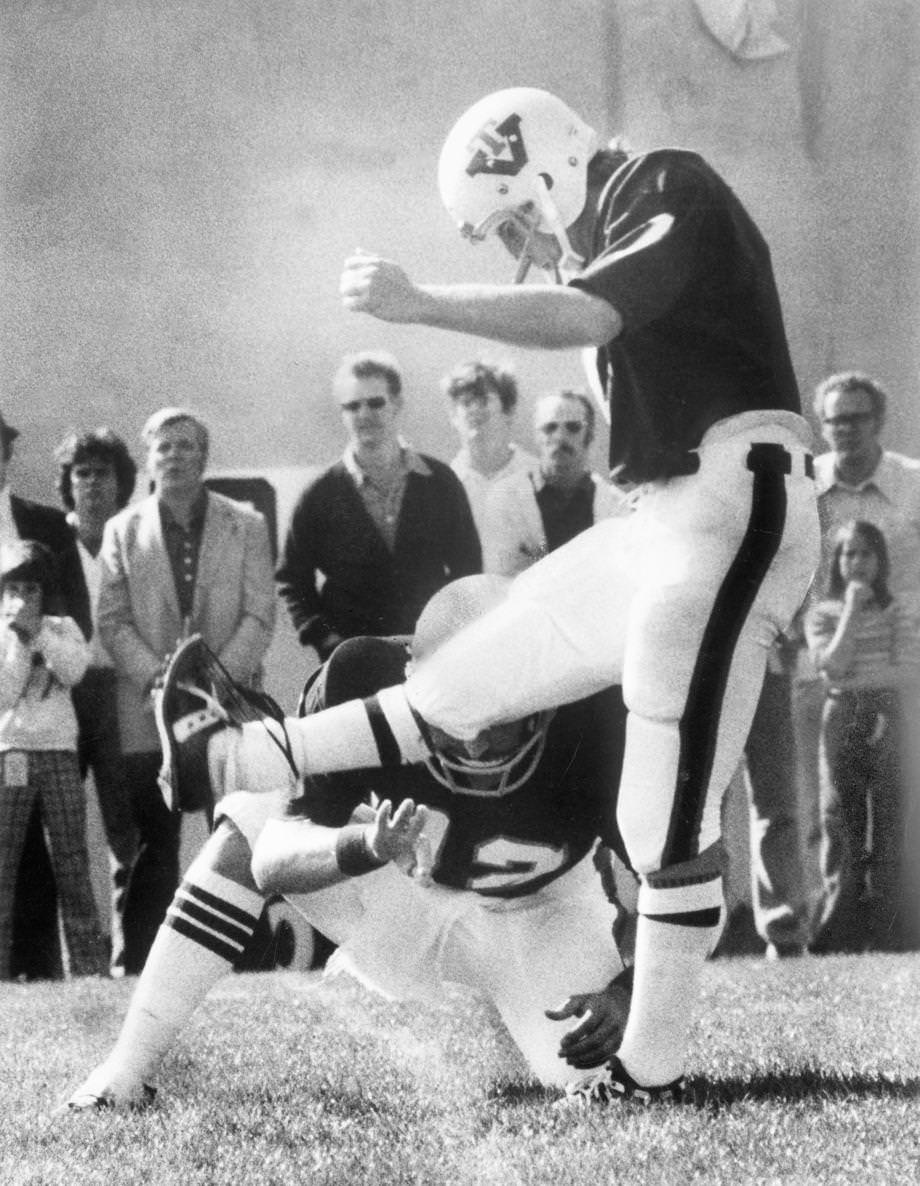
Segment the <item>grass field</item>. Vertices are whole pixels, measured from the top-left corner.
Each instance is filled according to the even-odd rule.
[[[388,1004],[347,981],[321,983],[315,974],[272,973],[231,976],[211,995],[162,1067],[157,1105],[145,1114],[52,1117],[53,1108],[111,1045],[132,984],[98,981],[0,987],[0,1184],[14,1186],[157,1183],[169,1186],[329,1183],[528,1186],[615,1183],[656,1186],[690,1183],[919,1183],[920,1175],[920,956],[875,956],[766,963],[755,959],[718,960],[706,966],[705,994],[690,1053],[691,1103],[680,1108],[606,1109],[588,1115],[552,1107],[553,1098],[533,1086],[484,1006],[453,994],[438,1008]]]

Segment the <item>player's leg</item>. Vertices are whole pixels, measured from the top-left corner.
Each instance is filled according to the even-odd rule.
[[[506,601],[456,635],[414,670],[405,684],[411,707],[427,722],[457,737],[472,737],[485,726],[570,702],[620,682],[629,608],[642,568],[642,546],[635,516],[628,514],[596,524],[513,580]]]
[[[359,701],[347,702],[302,720],[285,721],[297,767],[307,773],[422,760],[431,754],[418,718],[457,737],[468,738],[495,722],[514,719],[582,697],[619,681],[628,603],[634,589],[638,544],[631,515],[600,522],[536,564],[513,582],[507,600],[462,630],[417,665],[403,687],[390,688],[379,694],[370,707]],[[238,762],[272,761],[265,739],[257,737],[249,725],[229,740]]]
[[[367,700],[350,700],[306,717],[237,721],[230,715],[199,710],[204,697],[199,693],[187,706],[175,689],[190,683],[206,691],[213,683],[200,675],[200,643],[178,651],[156,713],[168,760],[164,770],[173,786],[219,785],[223,769],[252,790],[291,776],[291,769],[308,774],[422,761],[432,753],[419,718],[458,737],[471,737],[488,725],[574,700],[619,681],[627,613],[638,563],[632,516],[600,522],[513,581],[507,601],[465,628],[420,664],[404,685],[391,686]]]
[[[338,945],[326,968],[327,975],[347,973],[368,987],[390,998],[441,1000],[444,985],[438,971],[438,955],[458,897],[457,892],[421,884],[391,862],[375,871],[310,894],[286,896],[287,900],[314,926]]]
[[[640,875],[633,1000],[619,1056],[629,1075],[642,1086],[660,1086],[678,1080],[683,1073],[691,1016],[704,963],[717,942],[722,922],[721,799],[739,759],[753,714],[766,656],[762,648],[755,645],[738,648],[725,693],[729,711],[723,711],[711,772],[698,808],[687,800],[676,800],[671,809],[648,810],[668,775],[665,765],[671,738],[659,722],[632,716],[627,725],[627,746],[632,745],[631,761],[621,784],[619,822],[628,851]],[[661,761],[645,761],[641,773],[637,766],[650,754]]]
[[[508,1031],[535,1076],[544,1086],[558,1087],[592,1074],[573,1070],[560,1055],[560,1040],[578,1021],[556,1021],[546,1018],[546,1010],[559,1007],[569,996],[602,991],[624,968],[613,937],[618,910],[606,897],[600,876],[589,858],[532,896],[507,902],[504,910],[477,901],[453,930],[443,952],[441,972],[445,979],[466,983],[491,999]]]
[[[265,900],[251,877],[251,842],[230,818],[222,818],[188,870],[161,925],[139,979],[115,1045],[109,1056],[70,1097],[69,1108],[76,1111],[111,1106],[143,1106],[153,1095],[149,1082],[179,1031],[210,990],[237,962],[254,931]],[[252,805],[253,813],[262,816],[279,806],[273,795],[235,797],[261,801]]]
[[[722,797],[742,754],[762,684],[768,647],[793,615],[807,587],[816,537],[813,499],[800,446],[795,456],[770,444],[765,458],[744,442],[704,459],[699,484],[675,505],[678,489],[659,492],[660,510],[686,529],[685,554],[681,563],[679,534],[674,532],[674,556],[664,558],[659,585],[651,583],[634,602],[624,672],[624,696],[629,712],[626,749],[617,816],[631,861],[641,877],[633,1002],[619,1057],[629,1076],[643,1086],[664,1086],[682,1075],[692,1006],[705,959],[718,935],[722,904],[720,822]],[[793,462],[797,470],[794,480],[788,478]]]

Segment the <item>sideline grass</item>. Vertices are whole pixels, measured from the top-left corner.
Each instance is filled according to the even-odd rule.
[[[146,1114],[50,1118],[53,1108],[107,1050],[116,1032],[133,985],[103,981],[0,986],[0,1079],[5,1089],[0,1124],[0,1182],[5,1186],[56,1186],[60,1184],[236,1186],[314,1183],[446,1186],[536,1186],[615,1183],[655,1186],[690,1183],[878,1183],[887,1186],[920,1182],[920,956],[802,959],[770,965],[755,959],[720,960],[706,966],[705,993],[690,1053],[691,1103],[681,1108],[609,1109],[587,1115],[552,1108],[553,1098],[529,1083],[516,1054],[481,1004],[453,993],[440,1007],[388,1004],[345,980],[322,984],[316,977],[282,973],[229,977],[209,998],[162,1067],[158,1104]]]

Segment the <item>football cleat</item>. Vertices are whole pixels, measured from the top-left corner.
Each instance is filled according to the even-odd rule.
[[[270,734],[296,772],[286,741],[283,712],[271,696],[235,682],[199,634],[195,634],[181,642],[171,657],[160,688],[154,698],[155,717],[163,755],[158,783],[168,807],[175,812],[205,811],[212,819],[215,794],[208,763],[208,744],[212,737],[223,729],[240,727],[246,723],[272,720],[281,724],[285,742]]]
[[[165,672],[162,686],[154,696],[155,718],[163,756],[159,779],[160,788],[169,809],[174,812],[212,811],[214,798],[208,764],[208,742],[215,733],[231,724],[230,714],[220,700],[218,690],[208,676],[208,650],[200,635],[194,635],[182,642],[172,656]]]
[[[656,1103],[673,1104],[684,1102],[687,1080],[682,1076],[664,1085],[652,1086],[641,1086],[629,1074],[618,1057],[614,1056],[610,1061],[586,1078],[566,1085],[564,1099],[559,1101],[561,1105],[583,1108],[622,1102],[634,1103],[644,1106]]]
[[[94,1081],[100,1079],[98,1070],[71,1095],[67,1102],[58,1109],[56,1115],[114,1110],[136,1112],[142,1111],[153,1105],[157,1092],[151,1084],[141,1083],[128,1088],[111,1086],[97,1086]]]

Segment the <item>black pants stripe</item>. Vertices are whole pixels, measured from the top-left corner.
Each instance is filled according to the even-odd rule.
[[[748,460],[754,472],[750,520],[737,554],[717,594],[704,632],[690,684],[685,710],[679,726],[680,748],[676,791],[662,867],[684,863],[698,855],[701,822],[715,754],[723,700],[738,639],[761,586],[779,549],[785,524],[787,503],[782,458],[789,455],[779,446],[773,447],[777,452],[774,458],[758,465]]]

